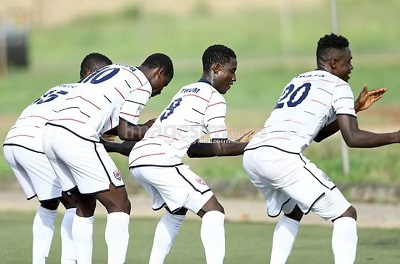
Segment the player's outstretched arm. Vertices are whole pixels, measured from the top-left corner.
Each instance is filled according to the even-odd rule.
[[[144,136],[146,132],[153,124],[155,120],[156,119],[152,119],[143,124],[139,125],[135,125],[121,118],[119,119],[118,132],[118,136],[123,140],[141,140]]]
[[[124,141],[119,143],[110,141],[102,137],[101,136],[100,141],[104,146],[107,152],[114,152],[119,153],[125,156],[129,156],[130,152],[133,147],[137,142],[138,141]]]
[[[250,141],[254,135],[255,134],[255,130],[251,130],[249,131],[244,134],[239,138],[235,141],[240,142],[244,142],[246,143]]]
[[[236,153],[237,151],[232,149],[232,145],[225,146],[221,146],[220,143],[213,142],[211,143],[203,143],[195,142],[188,148],[187,155],[191,158],[199,158],[219,156],[229,156],[240,155],[244,153],[241,149],[238,153],[240,154],[234,154],[220,155],[227,151],[232,151],[232,153]],[[225,143],[223,144],[238,144],[239,148],[242,148],[242,145],[244,145],[243,149],[255,134],[255,130],[251,130],[242,135],[241,137],[234,141],[227,139],[222,139]]]
[[[387,88],[379,88],[369,91],[367,86],[365,83],[363,89],[360,93],[357,99],[354,104],[354,108],[356,113],[367,109],[373,104],[379,100],[387,90]],[[315,138],[314,141],[319,142],[329,137],[339,131],[339,126],[336,120],[322,129],[319,133]]]
[[[400,131],[389,133],[375,133],[359,129],[358,122],[355,116],[349,115],[340,115],[336,118],[338,123],[344,140],[349,147],[356,148],[373,148],[395,143],[400,143]]]
[[[187,151],[187,153],[188,157],[193,158],[199,158],[214,157],[216,156],[212,148],[212,143],[201,143],[197,141],[191,145]]]

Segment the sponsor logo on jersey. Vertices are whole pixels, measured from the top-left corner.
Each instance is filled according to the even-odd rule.
[[[181,93],[197,93],[201,90],[200,89],[195,87],[193,88],[185,88],[181,90]]]
[[[324,173],[322,173],[322,176],[328,181],[332,182],[333,181],[329,178],[331,177],[329,177]]]
[[[113,172],[115,178],[119,181],[121,181],[122,177],[121,172],[118,170],[117,170]]]
[[[196,180],[199,184],[204,185],[206,185],[205,181],[200,177],[197,177]]]

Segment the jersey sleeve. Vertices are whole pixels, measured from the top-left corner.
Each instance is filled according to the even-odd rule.
[[[149,83],[147,83],[147,84],[136,89],[130,93],[121,107],[121,111],[120,112],[119,117],[122,118],[132,124],[137,125],[139,120],[140,114],[147,103],[151,95],[151,87]]]
[[[351,115],[356,116],[354,106],[354,98],[353,93],[350,87],[347,83],[343,82],[339,82],[335,87],[332,99],[332,105],[335,111],[336,115],[343,114]]]
[[[226,110],[226,103],[224,97],[216,91],[212,91],[211,98],[205,112],[204,121],[205,126],[208,133],[211,139],[224,139],[228,138],[227,133],[227,129],[225,124]]]

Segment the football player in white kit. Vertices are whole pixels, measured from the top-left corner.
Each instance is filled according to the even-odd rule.
[[[182,158],[191,145],[191,156],[220,156],[241,155],[247,143],[228,140],[225,122],[226,103],[222,94],[226,93],[236,79],[237,60],[234,51],[223,45],[212,45],[206,49],[202,57],[203,65],[203,73],[199,81],[183,87],[177,92],[170,103],[158,117],[153,125],[146,133],[144,138],[135,145],[130,154],[129,159],[130,170],[139,182],[146,190],[152,198],[152,209],[157,210],[166,207],[166,213],[158,224],[155,233],[149,264],[163,263],[176,236],[187,211],[190,210],[202,218],[201,238],[205,251],[207,263],[219,264],[223,262],[225,251],[224,218],[224,209],[203,179],[190,170],[188,166],[182,163]],[[204,143],[192,144],[207,133],[211,139],[211,144]]]
[[[96,205],[96,199],[105,206],[108,213],[105,234],[105,238],[108,249],[108,263],[124,263],[129,240],[129,222],[131,205],[126,192],[121,174],[104,147],[100,140],[102,134],[118,130],[118,136],[124,140],[139,140],[155,120],[150,120],[142,125],[138,125],[139,115],[151,96],[157,95],[173,79],[173,67],[171,59],[165,54],[157,53],[149,56],[139,67],[116,65],[110,65],[90,75],[82,81],[78,92],[66,98],[62,103],[53,119],[46,124],[43,141],[44,151],[60,179],[61,185],[64,191],[70,191],[77,201],[77,211],[75,216],[72,230],[78,263],[92,263],[94,213]]]
[[[270,264],[286,263],[295,241],[302,216],[312,211],[322,218],[333,222],[332,245],[335,263],[340,264],[354,263],[356,255],[357,237],[356,220],[357,216],[355,208],[349,203],[328,176],[302,154],[312,141],[319,142],[340,130],[344,140],[349,147],[370,148],[400,142],[400,132],[378,134],[359,129],[356,112],[367,108],[382,96],[387,88],[380,88],[369,92],[365,86],[357,101],[353,102],[353,93],[348,83],[350,73],[353,68],[351,63],[352,57],[348,40],[342,36],[331,34],[320,38],[316,51],[317,69],[297,75],[285,86],[276,106],[265,123],[264,128],[254,136],[246,148],[243,158],[243,165],[251,181],[260,191],[266,200],[269,216],[276,217],[283,211],[284,215],[277,224],[274,233]]]
[[[57,213],[57,209],[61,201],[66,210],[61,225],[61,239],[62,243],[61,258],[61,264],[76,263],[76,259],[75,252],[72,240],[72,222],[76,209],[76,204],[74,199],[62,191],[60,183],[43,150],[42,143],[42,133],[45,123],[50,120],[55,108],[66,94],[76,89],[77,85],[73,84],[64,84],[52,88],[25,109],[21,114],[16,122],[7,134],[3,147],[5,158],[16,176],[28,200],[36,196],[40,203],[34,218],[33,225],[33,236],[32,259],[32,264],[43,264],[48,256],[55,228],[54,223]],[[96,53],[90,53],[85,57],[81,63],[80,77],[83,79],[91,73],[105,66],[112,64],[111,60],[102,54]]]

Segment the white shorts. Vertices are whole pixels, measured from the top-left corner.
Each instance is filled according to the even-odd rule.
[[[18,180],[27,198],[30,199],[37,196],[39,201],[43,201],[61,197],[62,192],[61,185],[49,161],[44,153],[37,152],[18,145],[4,145],[3,148],[5,158]]]
[[[109,185],[112,184],[116,187],[123,187],[124,183],[120,172],[113,161],[104,148],[103,144],[82,138],[68,130],[62,127],[51,125],[47,125],[44,129],[43,143],[44,151],[57,175],[59,177],[62,188],[65,191],[70,190],[76,186],[78,186],[80,192],[84,194],[93,194],[109,190]]]
[[[152,206],[153,210],[158,210],[167,205],[170,211],[174,212],[182,208],[185,208],[197,214],[204,205],[213,195],[213,193],[203,179],[190,170],[188,166],[183,165],[172,167],[159,167],[153,166],[131,167],[130,171],[152,198]]]
[[[258,147],[260,148],[245,151],[243,158],[243,165],[251,181],[260,191],[266,200],[267,204],[268,215],[272,217],[278,216],[282,210],[285,213],[291,213],[296,203],[305,215],[311,210],[326,220],[332,220],[338,217],[342,214],[351,206],[329,177],[306,158],[302,154],[290,153],[271,147]]]

